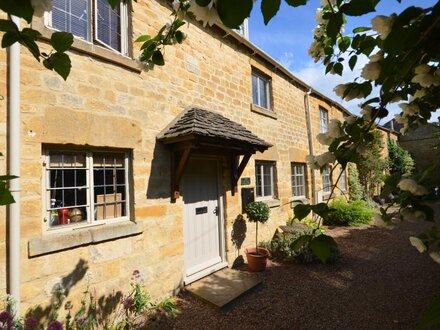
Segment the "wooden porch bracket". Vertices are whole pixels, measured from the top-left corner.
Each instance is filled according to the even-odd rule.
[[[242,174],[252,155],[252,153],[248,153],[244,155],[242,160],[239,165],[239,156],[232,156],[231,158],[232,166],[231,171],[232,169],[232,184],[231,191],[233,196],[238,190],[237,188],[238,184],[238,181]]]
[[[180,197],[180,188],[179,190],[180,181],[183,175],[184,171],[189,159],[191,148],[187,148],[182,151],[184,152],[179,153],[178,151],[174,150],[171,151],[171,201],[173,202]]]

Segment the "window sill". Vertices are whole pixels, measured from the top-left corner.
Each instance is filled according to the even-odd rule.
[[[70,49],[98,58],[104,61],[112,63],[139,73],[141,72],[137,64],[133,59],[101,46],[94,44],[78,38],[74,37],[74,41]],[[40,32],[41,34],[40,38],[47,41],[50,40],[52,33],[56,31],[53,30],[44,25],[44,21],[41,17],[41,19],[34,19],[32,24],[32,28]]]
[[[257,201],[259,201],[263,202],[269,206],[271,208],[277,207],[281,205],[281,200],[277,199],[272,199],[268,198],[270,199],[257,199]]]
[[[252,103],[251,104],[251,111],[257,113],[274,119],[278,119],[278,117],[274,111],[260,107]]]
[[[43,255],[87,245],[94,244],[105,241],[118,239],[126,237],[138,235],[143,232],[138,224],[131,222],[126,223],[114,224],[110,224],[103,226],[96,227],[65,233],[53,234],[47,235],[41,238],[35,238],[28,241],[28,257],[35,257]]]

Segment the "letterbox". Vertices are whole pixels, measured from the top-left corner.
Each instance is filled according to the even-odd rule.
[[[255,201],[254,190],[254,188],[241,188],[242,206],[242,212],[245,213],[245,209],[248,204]]]

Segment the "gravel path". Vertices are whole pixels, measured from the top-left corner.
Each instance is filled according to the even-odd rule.
[[[427,254],[419,254],[409,243],[408,237],[421,231],[421,224],[406,223],[397,229],[389,230],[372,227],[330,229],[327,233],[334,237],[339,244],[341,256],[337,263],[329,265],[314,264],[310,265],[286,264],[271,262],[267,270],[263,273],[263,284],[257,289],[241,297],[224,310],[217,310],[193,298],[187,292],[182,292],[177,299],[182,312],[177,318],[160,321],[159,328],[192,329],[414,329],[424,309],[431,300],[440,293],[440,265],[434,263]]]

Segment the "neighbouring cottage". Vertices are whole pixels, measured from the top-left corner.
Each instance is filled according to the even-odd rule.
[[[305,156],[326,151],[315,139],[316,134],[326,131],[330,118],[340,119],[349,114],[343,107],[308,86],[238,33],[215,26],[205,28],[194,21],[187,29],[188,37],[182,45],[166,48],[167,65],[146,73],[139,70],[134,60],[139,50],[133,39],[146,32],[153,35],[170,17],[170,2],[161,0],[124,2],[114,11],[102,0],[53,0],[53,10],[31,24],[42,33],[42,49],[49,49],[45,42],[53,30],[68,30],[76,36],[70,55],[73,69],[66,82],[42,66],[23,48],[21,55],[21,204],[20,222],[21,234],[20,281],[22,310],[49,302],[52,287],[59,282],[68,290],[70,300],[78,302],[86,285],[95,288],[98,296],[128,288],[132,270],[140,270],[151,295],[157,298],[175,293],[183,285],[233,263],[253,241],[254,225],[241,234],[234,232],[234,222],[242,213],[242,191],[271,206],[270,220],[262,228],[262,238],[270,239],[277,228],[293,216],[292,203],[296,201],[317,201],[329,198],[333,179],[329,168],[322,173],[309,170]],[[3,173],[7,172],[8,57],[3,49],[0,54],[1,151],[6,155],[1,162]],[[6,210],[2,207],[0,222],[0,294],[6,293],[9,274],[7,263],[8,240]],[[343,174],[339,189],[347,191],[347,180]]]
[[[410,153],[415,162],[415,170],[419,172],[423,171],[429,167],[432,167],[432,179],[435,184],[440,186],[440,153],[435,151],[435,147],[439,142],[439,138],[434,135],[436,134],[440,134],[440,127],[438,124],[428,123],[425,125],[419,125],[416,130],[410,130],[404,134],[397,133],[403,128],[403,125],[398,123],[393,119],[386,123],[384,126],[399,135],[398,141],[400,145]]]

